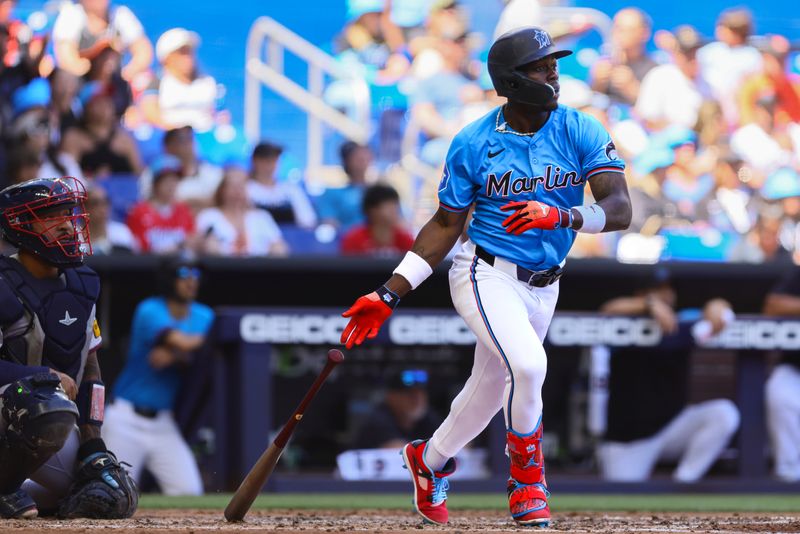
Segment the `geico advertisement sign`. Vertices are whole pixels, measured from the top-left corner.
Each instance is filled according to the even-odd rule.
[[[275,314],[244,314],[240,320],[239,329],[242,340],[249,343],[297,343],[318,344],[339,343],[341,333],[349,320],[333,314],[317,314],[277,313]],[[391,318],[381,331],[388,332],[389,342],[398,345],[439,345],[443,344],[470,345],[475,343],[475,337],[460,317],[454,314],[446,315],[398,315]]]
[[[595,316],[562,316],[556,315],[552,320],[547,337],[551,344],[558,346],[587,346],[598,345],[621,346],[653,346],[658,345],[662,337],[660,328],[652,319],[642,318]]]
[[[757,320],[735,321],[730,324],[718,335],[707,342],[703,347],[737,349],[770,350],[776,349],[789,350],[797,350],[800,346],[800,322],[794,321]]]

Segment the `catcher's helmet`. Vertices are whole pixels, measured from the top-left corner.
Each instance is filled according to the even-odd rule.
[[[32,252],[53,265],[68,267],[75,267],[82,264],[86,256],[92,254],[88,224],[88,215],[85,208],[86,191],[83,185],[78,179],[71,177],[61,178],[40,178],[9,186],[0,192],[0,227],[4,239],[16,247]]]
[[[555,48],[550,35],[543,29],[536,27],[523,27],[503,34],[491,46],[488,56],[488,70],[497,94],[513,101],[540,106],[545,104],[554,97],[555,91],[550,85],[537,82],[527,77],[519,68],[532,62],[551,56],[557,59],[570,55],[573,51]]]

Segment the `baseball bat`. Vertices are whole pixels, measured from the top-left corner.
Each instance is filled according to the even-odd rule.
[[[227,521],[232,522],[242,520],[271,474],[296,426],[302,418],[305,411],[334,367],[344,360],[344,355],[340,350],[332,349],[328,351],[326,364],[297,407],[279,433],[248,473],[234,494],[224,511],[224,516]]]

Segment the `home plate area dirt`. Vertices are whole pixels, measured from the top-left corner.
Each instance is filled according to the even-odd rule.
[[[93,533],[104,528],[114,534],[183,532],[190,533],[247,531],[252,532],[305,533],[367,532],[390,533],[404,533],[424,531],[439,532],[574,532],[578,533],[657,532],[716,533],[754,532],[763,533],[793,532],[800,533],[800,514],[688,513],[572,512],[557,514],[548,529],[534,529],[516,526],[507,515],[498,511],[463,510],[453,513],[449,525],[445,527],[422,523],[417,516],[409,512],[372,510],[328,510],[317,512],[277,509],[251,511],[243,523],[226,523],[220,510],[140,510],[133,519],[114,521],[37,519],[29,521],[0,521],[0,531],[17,534],[57,531],[61,534]]]

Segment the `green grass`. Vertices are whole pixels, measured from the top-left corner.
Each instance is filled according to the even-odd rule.
[[[554,512],[615,511],[692,512],[800,512],[800,495],[794,494],[764,495],[729,495],[691,494],[669,495],[608,495],[560,494],[551,498],[551,507]],[[329,509],[410,509],[410,494],[263,494],[254,502],[253,509],[285,508],[322,510]],[[230,494],[211,494],[200,497],[168,497],[157,495],[144,495],[140,500],[140,508],[145,509],[224,509],[230,498]],[[491,494],[469,494],[453,495],[448,498],[448,507],[453,510],[466,509],[505,510],[508,505],[505,496],[500,492]]]

